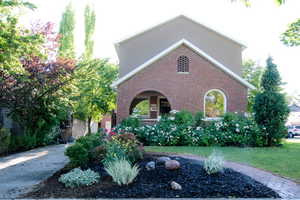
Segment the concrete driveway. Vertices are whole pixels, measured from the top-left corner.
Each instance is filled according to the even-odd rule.
[[[48,178],[58,170],[64,167],[68,162],[68,158],[64,155],[64,151],[67,145],[62,144],[60,145],[54,145],[35,149],[25,152],[15,154],[5,157],[0,157],[0,199],[7,198],[15,198],[31,190],[33,186]]]

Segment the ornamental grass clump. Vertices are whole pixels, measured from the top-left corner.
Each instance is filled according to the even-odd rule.
[[[131,165],[127,160],[123,158],[106,164],[105,170],[106,170],[109,175],[113,178],[113,181],[119,185],[127,185],[133,182],[133,181],[137,175],[138,175],[139,171],[138,167],[136,165],[132,166]]]
[[[204,162],[204,168],[206,172],[210,175],[211,174],[215,174],[223,171],[224,165],[224,158],[221,154],[214,151]]]
[[[81,170],[80,168],[75,168],[69,172],[60,176],[59,181],[60,182],[64,184],[67,187],[73,188],[81,186],[88,186],[98,182],[100,178],[100,175],[96,172],[93,171],[89,169],[85,170]]]

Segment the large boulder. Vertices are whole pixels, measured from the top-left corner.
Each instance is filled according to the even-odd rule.
[[[158,157],[157,160],[157,164],[165,164],[165,162],[171,160],[171,158],[164,156],[160,157]]]
[[[168,170],[176,170],[180,168],[180,163],[176,160],[169,160],[165,162],[165,168]]]

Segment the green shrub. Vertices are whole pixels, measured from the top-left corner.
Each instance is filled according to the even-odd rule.
[[[113,181],[119,185],[127,185],[133,182],[133,181],[137,175],[138,175],[139,171],[138,167],[136,165],[132,166],[131,165],[128,161],[123,158],[124,159],[120,159],[113,162],[108,163],[108,164],[105,168],[105,169],[109,175],[113,178]]]
[[[65,155],[68,156],[70,160],[70,164],[75,167],[80,166],[84,166],[88,163],[89,159],[88,156],[88,152],[81,143],[75,143],[67,148],[65,152]]]
[[[126,127],[136,128],[140,126],[141,124],[140,119],[136,117],[129,117],[127,118],[123,120],[122,119],[121,126]]]
[[[95,133],[97,134],[90,134],[83,136],[79,137],[76,141],[76,143],[78,143],[82,144],[85,149],[89,151],[98,146],[103,144],[103,142],[104,136],[99,134],[100,133]]]
[[[60,176],[59,181],[65,185],[65,187],[76,188],[74,187],[84,186],[88,186],[98,182],[100,178],[99,174],[89,169],[84,171],[78,168],[75,168],[69,172]]]
[[[112,136],[110,141],[108,142],[118,144],[124,151],[126,155],[126,159],[127,159],[133,163],[137,161],[138,160],[143,158],[143,146],[136,138],[134,134],[130,133],[125,133],[121,134]]]
[[[195,126],[198,127],[204,127],[205,126],[204,117],[204,113],[202,112],[197,112],[194,117],[195,122]]]
[[[180,111],[175,114],[175,118],[174,120],[175,124],[179,125],[192,126],[196,123],[195,122],[193,114],[190,112],[185,110],[181,110],[183,111]]]
[[[209,174],[213,174],[218,173],[223,171],[224,165],[224,157],[220,154],[214,151],[204,162],[204,167],[205,171]]]
[[[46,145],[56,144],[60,143],[58,142],[61,135],[61,130],[59,125],[57,125],[52,127],[48,134],[47,133],[43,139],[43,144]]]
[[[4,128],[0,128],[0,154],[4,153],[8,153],[9,151],[9,147],[11,140],[11,134],[9,130],[9,129]]]
[[[21,151],[28,150],[34,148],[38,146],[37,140],[35,135],[24,134],[22,135],[15,135],[10,139],[9,150],[10,152]]]
[[[100,145],[102,146],[98,146],[94,148],[91,152],[92,158],[93,161],[100,162],[105,158],[107,151],[105,147],[105,145]]]
[[[81,137],[76,140],[76,143],[78,143],[82,144],[85,149],[87,150],[88,154],[88,158],[91,159],[92,159],[93,155],[92,154],[93,149],[98,146],[102,145],[104,142],[103,143],[104,137],[104,135],[99,133],[95,133],[97,134],[91,134],[84,136]]]
[[[128,158],[127,157],[125,149],[123,148],[122,147],[120,144],[112,142],[107,142],[106,147],[106,153],[105,157],[102,162],[103,162],[104,165],[108,165],[108,164],[117,160],[124,159]]]

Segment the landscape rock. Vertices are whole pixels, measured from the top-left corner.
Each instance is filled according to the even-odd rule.
[[[164,156],[160,157],[158,157],[157,160],[158,165],[159,164],[163,164],[167,161],[171,160],[171,158]]]
[[[175,170],[180,168],[180,163],[176,160],[169,160],[165,162],[165,168],[168,170]]]
[[[172,181],[171,184],[171,188],[174,190],[182,190],[182,186],[178,183],[174,181]]]
[[[147,163],[145,167],[146,167],[147,171],[154,170],[155,168],[155,162],[153,161],[151,161]]]

